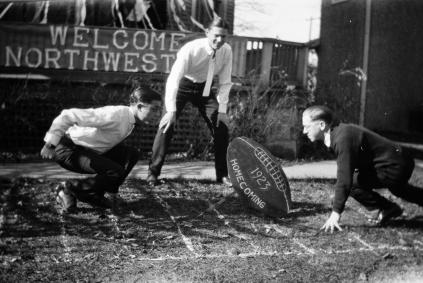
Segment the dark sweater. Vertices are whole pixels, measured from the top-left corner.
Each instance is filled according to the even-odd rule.
[[[342,213],[353,183],[353,173],[356,168],[359,172],[376,174],[379,180],[387,179],[394,182],[399,182],[408,180],[409,176],[409,159],[404,153],[402,148],[397,144],[363,127],[357,125],[341,123],[332,129],[330,135],[331,144],[329,148],[333,149],[337,157],[337,181],[335,187],[335,195],[333,203],[333,211]]]

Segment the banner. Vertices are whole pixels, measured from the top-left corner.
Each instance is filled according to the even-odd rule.
[[[180,41],[188,34],[179,32],[108,28],[59,25],[27,25],[0,23],[0,67],[18,67],[42,69],[80,70],[93,71],[122,72],[160,72],[169,73],[172,65],[176,58],[176,53],[180,46]]]

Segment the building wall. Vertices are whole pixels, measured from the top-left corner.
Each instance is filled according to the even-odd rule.
[[[423,118],[423,48],[423,2],[418,0],[406,0],[398,1],[392,0],[378,1],[372,0],[369,64],[369,78],[367,90],[367,101],[365,123],[368,127],[388,132],[400,132],[412,134],[423,134],[423,127],[421,122]]]
[[[364,126],[381,132],[414,135],[423,134],[423,127],[420,122],[423,118],[423,69],[423,56],[421,51],[423,46],[423,2],[418,0],[371,0],[371,11],[368,71],[367,73],[366,102],[364,121]],[[318,88],[317,96],[321,103],[326,103],[337,109],[342,119],[351,122],[359,122],[360,92],[361,85],[359,68],[363,68],[365,11],[366,0],[347,0],[334,4],[332,0],[323,0],[322,5],[321,45],[319,51]]]
[[[359,111],[360,85],[356,75],[357,69],[362,67],[362,57],[365,10],[365,0],[343,1],[335,4],[333,0],[322,0],[320,45],[318,48],[319,62],[317,76],[317,92],[316,97],[318,103],[327,104],[336,110],[342,120],[345,121],[358,123]]]

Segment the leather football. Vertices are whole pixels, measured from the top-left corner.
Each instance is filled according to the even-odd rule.
[[[265,147],[251,139],[244,137],[237,137],[231,141],[228,147],[227,154],[227,161],[229,176],[234,188],[245,202],[253,208],[267,215],[278,217],[285,215],[289,212],[292,206],[290,187],[286,176],[280,164],[276,159]]]

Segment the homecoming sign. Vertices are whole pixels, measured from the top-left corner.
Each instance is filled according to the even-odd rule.
[[[180,46],[179,40],[185,37],[185,33],[176,32],[133,29],[125,29],[56,25],[29,25],[7,24],[1,23],[0,28],[0,67],[16,67],[71,70],[122,72],[162,72],[169,73],[172,65],[176,57],[176,53]]]

